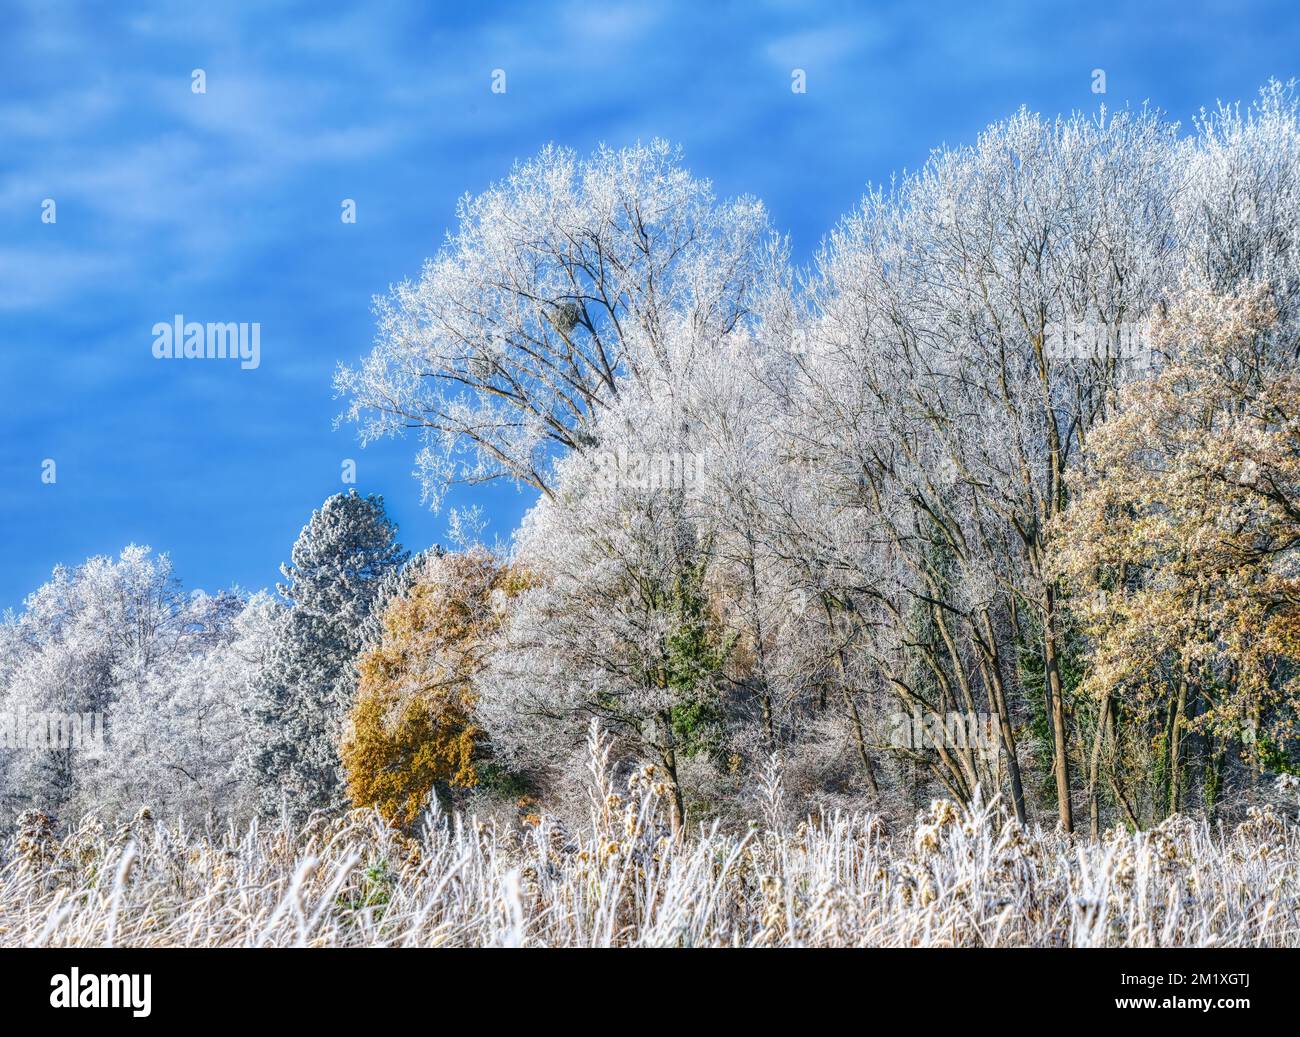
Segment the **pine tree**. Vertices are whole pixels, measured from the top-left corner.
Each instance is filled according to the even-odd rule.
[[[286,581],[277,588],[289,606],[281,616],[268,663],[255,685],[250,711],[253,722],[247,764],[261,793],[262,808],[270,813],[283,809],[298,819],[317,809],[335,809],[347,803],[338,747],[344,720],[353,703],[357,679],[354,661],[362,647],[368,622],[381,590],[407,559],[398,541],[396,527],[386,515],[381,496],[359,496],[355,490],[329,498],[303,529],[282,572]]]

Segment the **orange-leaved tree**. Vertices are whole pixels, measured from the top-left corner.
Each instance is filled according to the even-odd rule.
[[[526,575],[482,550],[429,557],[406,590],[394,598],[384,613],[381,641],[358,659],[358,692],[340,749],[352,802],[358,807],[375,807],[392,823],[408,826],[414,823],[436,789],[473,787],[477,782],[482,733],[473,720],[473,680],[483,666],[493,635],[504,618],[508,601],[528,584]]]

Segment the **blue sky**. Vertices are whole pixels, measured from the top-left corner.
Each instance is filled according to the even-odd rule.
[[[446,516],[423,508],[412,472],[415,441],[392,440],[361,449],[350,426],[334,430],[333,369],[366,353],[372,337],[371,297],[419,269],[450,227],[458,195],[476,191],[551,140],[583,151],[662,135],[683,145],[691,170],[713,180],[718,194],[762,197],[801,262],[869,184],[922,163],[933,146],[970,142],[986,124],[1024,105],[1046,114],[1151,101],[1182,123],[1218,99],[1249,100],[1266,78],[1300,75],[1300,6],[1286,3],[1020,4],[650,3],[425,3],[73,4],[0,0],[0,496],[0,607],[15,606],[59,564],[141,543],[170,552],[188,587],[269,586],[311,509],[340,488],[342,459],[356,459],[358,490],[382,493],[411,548],[445,538]],[[182,312],[189,320],[260,322],[262,359],[257,371],[217,362],[171,364],[153,359],[151,326]],[[449,504],[480,503],[492,521],[486,534],[507,536],[532,498],[505,485],[453,493]],[[356,225],[339,221],[341,199],[356,199]],[[807,94],[791,93],[791,69],[806,70]],[[490,92],[494,68],[507,72],[506,94]],[[206,71],[207,93],[191,92],[192,69]],[[1094,68],[1106,71],[1106,96],[1092,93]],[[57,223],[40,221],[45,198],[56,200]],[[57,462],[57,482],[41,481],[44,459]]]

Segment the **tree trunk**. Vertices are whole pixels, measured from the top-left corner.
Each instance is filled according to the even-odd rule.
[[[880,795],[873,764],[867,749],[860,714],[849,687],[843,647],[836,638],[834,655],[843,701],[850,718],[856,747],[871,793],[878,804]],[[835,640],[834,617],[829,602],[824,601],[831,637]]]
[[[684,802],[677,774],[675,747],[675,738],[673,733],[670,714],[664,713],[659,714],[659,722],[664,732],[664,741],[660,751],[661,760],[667,774],[672,799],[671,804],[672,812],[671,817],[673,837],[679,837],[684,829]]]
[[[1169,794],[1167,816],[1178,813],[1181,801],[1182,747],[1182,732],[1188,692],[1188,680],[1185,675],[1179,682],[1177,698],[1171,725],[1169,755]]]
[[[1007,769],[1017,821],[1024,825],[1027,819],[1020,768],[1018,762],[1015,738],[1001,676],[1000,661],[993,628],[988,611],[984,608],[982,615],[985,639],[986,671],[989,676],[990,693],[999,723],[999,730],[1002,747],[1007,759]]]
[[[1088,794],[1091,838],[1096,841],[1099,837],[1099,797],[1100,759],[1110,720],[1111,700],[1108,695],[1101,707],[1089,765]]]
[[[1069,767],[1065,731],[1065,713],[1056,640],[1056,614],[1055,587],[1049,583],[1046,590],[1044,628],[1044,653],[1054,748],[1054,772],[1057,791],[1059,822],[1065,832],[1073,832]]]
[[[843,698],[851,719],[857,749],[864,771],[870,791],[878,803],[880,794],[872,762],[866,747],[859,712],[847,686],[842,684],[842,690]]]

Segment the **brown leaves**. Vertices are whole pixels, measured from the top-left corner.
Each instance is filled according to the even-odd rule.
[[[1163,706],[1178,682],[1190,682],[1202,704],[1200,715],[1186,723],[1236,735],[1244,722],[1283,697],[1293,702],[1300,688],[1277,677],[1279,659],[1297,659],[1300,646],[1300,426],[1291,414],[1300,391],[1295,375],[1256,364],[1254,343],[1269,331],[1274,315],[1265,290],[1251,287],[1230,298],[1192,292],[1153,329],[1169,361],[1152,380],[1126,388],[1116,415],[1091,433],[1088,465],[1070,480],[1071,506],[1053,532],[1055,570],[1071,591],[1074,608],[1093,644],[1085,687],[1097,696],[1117,692],[1143,709]]]

